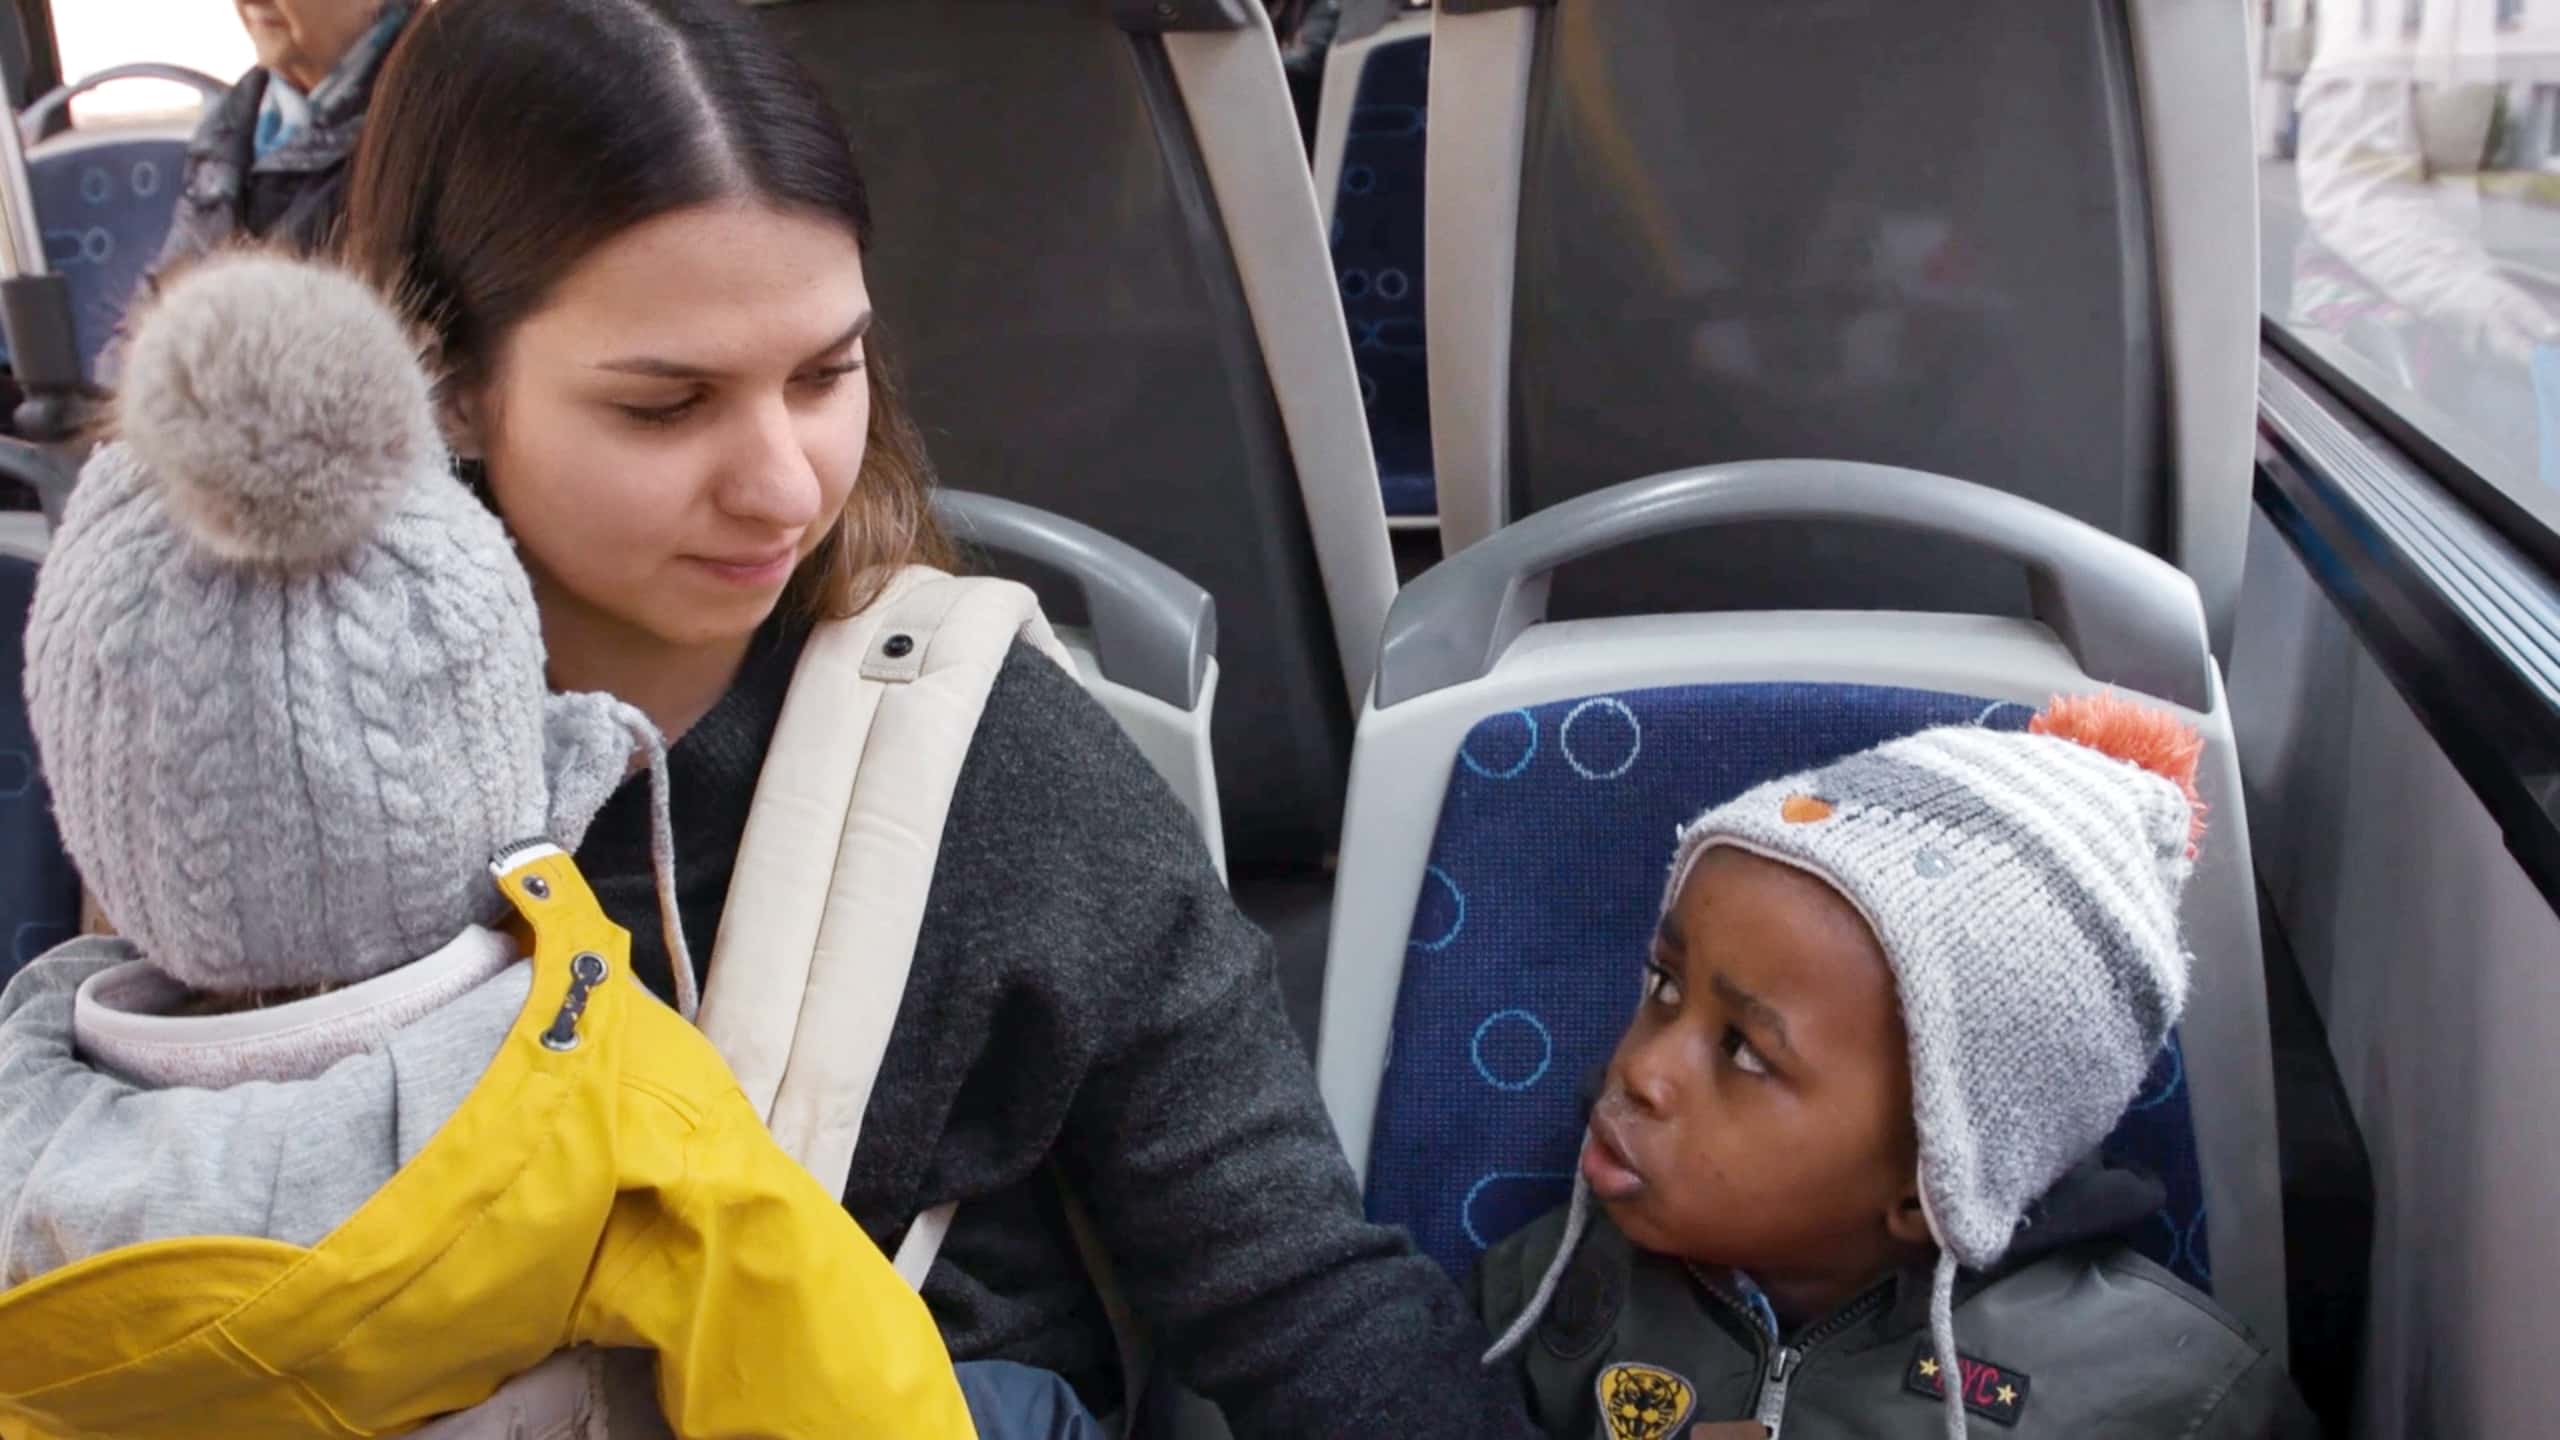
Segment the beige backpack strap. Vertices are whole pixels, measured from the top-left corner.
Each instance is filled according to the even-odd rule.
[[[859,665],[890,605],[934,574],[919,568],[892,578],[878,604],[853,619],[820,625],[806,642],[753,795],[697,1022],[726,1060],[758,1113],[769,1116],[787,1065],[858,769],[882,690],[864,681]]]
[[[730,1062],[782,1147],[839,1194],[847,1182],[865,1111],[897,1019],[952,796],[997,672],[1016,641],[1029,643],[1072,673],[1072,663],[1025,586],[992,579],[960,579],[920,568],[901,573],[863,616],[819,627],[805,648],[751,805],[701,1011],[701,1026]],[[1111,1278],[1110,1263],[1079,1203],[1066,1195],[1070,1225],[1111,1317],[1127,1388],[1122,1427],[1132,1423],[1149,1368],[1146,1347]],[[916,1217],[892,1261],[898,1273],[920,1291],[957,1210],[944,1203]]]
[[[750,809],[702,1009],[702,1028],[729,1060],[750,1100],[766,1113],[777,1140],[822,1182],[841,1192],[900,1004],[953,791],[995,675],[1017,639],[1065,661],[1029,589],[1008,581],[952,577],[919,568],[902,573],[861,617],[820,626],[805,647]],[[920,1231],[935,1245],[948,1217]]]

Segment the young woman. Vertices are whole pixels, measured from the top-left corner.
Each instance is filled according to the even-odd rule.
[[[612,691],[644,709],[671,738],[681,898],[694,954],[710,956],[747,810],[803,642],[815,623],[860,612],[895,566],[948,557],[927,506],[930,473],[873,335],[874,306],[894,325],[897,299],[865,287],[869,210],[840,125],[808,79],[732,0],[443,0],[422,10],[383,74],[350,191],[349,245],[359,267],[412,301],[433,333],[454,444],[515,536],[540,598],[556,687]],[[1518,1400],[1474,1363],[1485,1342],[1452,1285],[1397,1232],[1370,1225],[1284,1015],[1264,938],[1231,906],[1179,804],[1070,675],[1019,648],[996,681],[956,790],[895,1035],[869,1104],[845,1204],[885,1247],[926,1207],[962,1202],[925,1292],[957,1358],[999,1356],[1065,1374],[1098,1412],[1118,1401],[1114,1340],[1061,1207],[1059,1177],[1087,1207],[1129,1299],[1174,1373],[1217,1400],[1242,1435],[1525,1435]],[[644,976],[667,987],[648,870],[646,798],[633,789],[607,807],[578,859],[633,934]]]

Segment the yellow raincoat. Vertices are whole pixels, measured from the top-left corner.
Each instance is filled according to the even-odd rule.
[[[532,992],[487,1073],[416,1158],[316,1247],[221,1236],[154,1241],[96,1255],[0,1295],[0,1438],[42,1440],[393,1435],[486,1398],[499,1384],[573,1343],[655,1350],[660,1404],[682,1437],[974,1437],[948,1356],[926,1308],[832,1196],[773,1142],[712,1045],[630,978],[626,934],[607,920],[570,859],[547,845],[504,861],[499,883],[531,929]]]

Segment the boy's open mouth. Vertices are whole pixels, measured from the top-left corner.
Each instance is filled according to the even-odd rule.
[[[1611,1115],[1605,1099],[1591,1111],[1590,1134],[1580,1158],[1581,1174],[1595,1196],[1607,1203],[1632,1199],[1646,1188],[1645,1176],[1632,1163],[1617,1120]]]

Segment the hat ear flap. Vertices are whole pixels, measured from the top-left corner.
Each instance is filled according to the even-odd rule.
[[[564,849],[574,852],[605,803],[631,773],[638,742],[630,720],[630,707],[603,693],[551,694],[545,703],[545,770],[548,788],[547,836]]]

